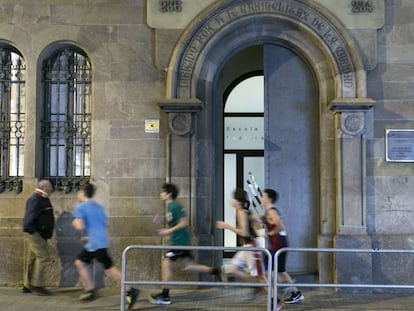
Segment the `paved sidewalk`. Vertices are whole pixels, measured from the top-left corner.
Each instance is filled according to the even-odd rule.
[[[247,311],[266,310],[266,296],[262,295],[258,297],[253,294],[253,290],[248,288],[242,288],[226,287],[191,289],[184,290],[172,287],[171,294],[172,304],[168,306],[154,306],[147,301],[147,297],[150,292],[155,293],[160,289],[144,287],[136,305],[136,310],[171,310],[194,311],[198,310],[223,311]],[[76,300],[80,293],[80,289],[51,288],[53,296],[38,296],[34,294],[22,294],[19,288],[4,288],[0,289],[0,311],[40,311],[57,310],[61,311],[72,310],[120,310],[120,290],[113,288],[106,288],[98,291],[99,298],[87,304],[77,304]],[[376,311],[405,310],[414,310],[414,294],[369,294],[363,293],[357,294],[341,293],[335,292],[331,289],[303,289],[305,300],[298,304],[285,306],[284,310],[288,311],[317,310],[353,311],[366,310]]]

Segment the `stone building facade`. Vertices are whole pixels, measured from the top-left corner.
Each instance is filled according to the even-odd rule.
[[[98,186],[97,200],[104,204],[108,215],[113,255],[119,266],[122,250],[129,244],[161,244],[152,225],[152,215],[164,212],[159,197],[160,186],[167,180],[177,183],[181,190],[180,200],[187,208],[196,243],[203,245],[223,245],[223,233],[215,229],[215,221],[223,218],[224,180],[223,95],[233,82],[247,73],[261,71],[266,81],[265,109],[264,186],[281,190],[281,203],[290,206],[286,216],[293,247],[381,249],[412,249],[414,229],[412,201],[412,142],[409,130],[413,129],[414,99],[412,66],[414,59],[409,50],[414,42],[411,32],[414,3],[408,0],[316,0],[221,0],[197,1],[119,0],[62,1],[0,0],[0,48],[11,47],[25,62],[24,173],[18,176],[22,187],[5,186],[0,196],[0,244],[4,253],[0,270],[0,285],[21,285],[25,246],[21,226],[25,202],[39,178],[45,177],[42,121],[46,103],[44,70],[47,59],[62,47],[75,47],[89,59],[91,67],[90,180]],[[375,282],[408,283],[413,275],[413,258],[402,255],[361,254],[345,254],[293,255],[289,270],[295,273],[312,273],[323,282]],[[50,286],[72,286],[78,281],[73,276],[73,255],[80,246],[70,224],[70,214],[76,202],[76,182],[52,194],[57,220],[56,234],[51,243],[55,259],[50,267]],[[159,279],[160,268],[159,253],[132,256],[131,277]],[[221,264],[222,254],[201,256],[203,263]],[[0,176],[1,185],[9,185],[14,176]]]

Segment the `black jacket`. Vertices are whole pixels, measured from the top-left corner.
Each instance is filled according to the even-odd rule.
[[[23,221],[23,232],[26,232],[30,234],[37,232],[45,239],[49,239],[52,237],[55,223],[54,217],[53,208],[49,199],[38,194],[35,193],[27,200],[26,205],[25,215]]]

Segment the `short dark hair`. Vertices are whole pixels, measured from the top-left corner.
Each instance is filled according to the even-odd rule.
[[[271,199],[272,203],[274,203],[278,200],[279,196],[278,192],[272,189],[268,189],[270,188],[266,189],[263,192],[267,194],[270,199]]]
[[[164,183],[161,189],[167,193],[171,193],[172,199],[176,199],[176,198],[178,195],[179,191],[177,186],[173,184],[169,183]]]
[[[87,198],[92,198],[94,195],[96,191],[96,187],[92,184],[89,183],[85,185],[82,189],[84,193]]]

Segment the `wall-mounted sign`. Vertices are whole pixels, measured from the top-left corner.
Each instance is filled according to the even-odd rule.
[[[386,161],[391,162],[414,162],[414,129],[387,129],[385,138],[386,154]]]
[[[264,149],[264,122],[263,117],[225,117],[224,132],[224,143],[225,149],[230,150],[238,150],[242,149],[247,150],[260,150]]]
[[[145,120],[145,133],[159,133],[159,120],[157,119],[154,119],[150,120]]]

